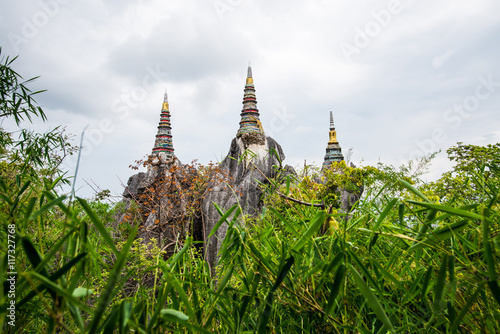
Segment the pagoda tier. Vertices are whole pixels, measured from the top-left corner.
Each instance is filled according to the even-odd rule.
[[[246,83],[244,91],[243,104],[243,108],[241,114],[240,128],[237,133],[237,137],[247,133],[254,133],[264,135],[264,131],[261,123],[259,117],[259,112],[256,105],[257,104],[254,85],[252,75],[252,70],[249,65],[247,76]]]
[[[163,105],[162,107],[159,125],[154,147],[152,151],[152,155],[157,156],[162,158],[161,160],[165,161],[171,159],[173,156],[174,149],[172,143],[170,116],[169,108],[168,99],[167,93],[165,92]]]
[[[326,167],[330,165],[334,162],[344,161],[344,158],[338,141],[337,141],[335,128],[333,120],[333,115],[330,111],[330,122],[329,141],[326,149],[326,153],[323,164],[323,167]]]

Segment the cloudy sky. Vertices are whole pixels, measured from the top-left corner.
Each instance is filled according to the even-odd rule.
[[[48,90],[37,98],[50,120],[46,124],[23,125],[41,131],[64,125],[69,133],[77,135],[73,144],[78,144],[81,132],[87,126],[77,185],[79,196],[92,196],[86,181],[120,195],[122,186],[134,172],[127,167],[150,152],[153,146],[165,89],[169,96],[175,154],[186,163],[198,158],[198,162],[221,161],[238,129],[247,67],[251,60],[259,110],[266,133],[280,143],[286,155],[285,163],[296,166],[305,162],[321,164],[328,139],[329,111],[333,111],[339,141],[344,153],[353,148],[352,162],[359,165],[372,165],[380,161],[397,165],[440,149],[444,150],[460,141],[478,145],[500,142],[500,2],[496,0],[444,0],[422,1],[409,0],[359,1],[196,0],[88,1],[62,0],[3,0],[0,16],[0,43],[3,55],[20,55],[13,67],[26,78],[40,76],[32,88]],[[433,162],[428,178],[435,178],[449,167],[444,153]],[[68,169],[74,168],[75,161],[71,159],[65,164]],[[9,124],[2,124],[10,130],[16,130]]]

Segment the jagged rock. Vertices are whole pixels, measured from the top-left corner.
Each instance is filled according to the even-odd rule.
[[[340,193],[340,208],[341,212],[348,213],[350,212],[354,204],[360,199],[363,192],[364,188],[363,186],[360,186],[358,190],[355,192],[349,192],[345,190],[341,190]]]
[[[175,157],[164,163],[152,163],[146,173],[141,172],[130,177],[123,194],[124,209],[117,221],[126,221],[125,216],[133,201],[138,205],[141,224],[142,226],[139,231],[138,238],[142,238],[144,243],[148,244],[153,238],[161,245],[166,245],[167,256],[173,253],[178,241],[182,241],[188,229],[195,238],[201,241],[202,237],[201,207],[193,208],[191,187],[197,172],[193,166],[183,164]]]
[[[273,138],[261,136],[262,139],[242,135],[232,140],[231,146],[228,154],[219,167],[228,172],[230,187],[212,184],[206,192],[202,205],[202,210],[204,226],[205,256],[210,266],[213,275],[214,274],[221,243],[227,233],[227,227],[225,223],[221,225],[214,236],[207,240],[208,235],[221,217],[214,205],[215,203],[224,210],[227,210],[235,204],[239,203],[243,210],[243,214],[255,215],[262,211],[262,190],[258,183],[269,184],[268,180],[277,177],[277,168],[285,158],[282,148]],[[287,173],[296,173],[291,166],[286,166]]]
[[[140,173],[132,175],[128,180],[127,185],[124,190],[123,197],[129,199],[136,198],[139,194],[143,193],[146,188],[151,185],[154,180],[149,173],[140,172]]]

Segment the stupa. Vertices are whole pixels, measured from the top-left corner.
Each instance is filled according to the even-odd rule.
[[[241,138],[248,143],[265,144],[265,135],[259,116],[259,112],[257,108],[257,103],[252,74],[252,69],[249,64],[247,72],[246,84],[244,89],[243,106],[241,113],[241,117],[240,126],[237,132],[236,138]]]
[[[153,160],[160,163],[165,163],[171,161],[174,156],[174,150],[172,142],[171,126],[170,119],[170,113],[169,109],[168,96],[166,91],[164,97],[160,118],[158,129],[154,146],[152,152]]]
[[[330,122],[329,141],[326,149],[326,153],[323,164],[323,169],[335,162],[343,161],[344,159],[338,140],[337,142],[335,126],[334,124],[332,111],[330,111]]]

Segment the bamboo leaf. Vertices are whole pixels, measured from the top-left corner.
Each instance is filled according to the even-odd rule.
[[[428,198],[406,181],[401,179],[398,181],[405,187],[416,195],[420,197],[427,202],[431,202]]]
[[[137,227],[129,236],[126,243],[123,247],[122,252],[118,256],[114,266],[111,272],[107,283],[100,297],[98,305],[94,313],[94,317],[89,325],[89,334],[96,333],[99,327],[100,321],[104,313],[106,308],[119,287],[118,288],[117,283],[120,277],[121,270],[122,270],[129,251],[135,238],[137,231]]]
[[[415,251],[427,247],[434,247],[436,244],[448,239],[460,231],[464,229],[468,226],[469,222],[468,220],[463,220],[458,222],[448,225],[434,231],[431,236],[420,241],[416,240],[414,244],[407,250],[410,251]]]
[[[32,213],[37,200],[37,198],[36,197],[32,197],[28,202],[27,206],[26,204],[26,209],[25,214],[24,223],[27,223],[30,219]]]
[[[77,256],[71,260],[53,274],[48,277],[49,280],[53,282],[57,281],[60,278],[74,266],[82,259],[86,256],[86,253],[82,253]],[[21,300],[16,306],[18,308],[22,307],[23,305],[31,299],[36,296],[36,294],[42,291],[49,287],[42,284],[40,284]],[[54,292],[49,289],[49,291],[53,296]],[[46,277],[48,275],[42,274]]]
[[[34,220],[43,213],[53,207],[53,206],[63,202],[67,197],[64,195],[63,195],[51,201],[43,206],[37,211],[32,214],[29,218],[28,221],[30,220]]]
[[[79,307],[87,312],[92,312],[90,308],[72,295],[71,293],[52,281],[48,278],[38,273],[34,272],[27,272],[27,274],[40,280],[50,290],[55,292],[66,299],[66,301],[75,305]]]
[[[174,318],[181,321],[186,321],[190,318],[188,316],[181,312],[173,309],[162,309],[160,313],[160,316],[168,319]]]
[[[260,319],[259,329],[258,333],[261,334],[268,333],[267,326],[267,324],[272,312],[272,307],[273,299],[274,297],[273,292],[269,292],[269,293],[266,298],[265,305],[264,309],[261,315],[261,321]]]
[[[436,315],[439,313],[442,307],[442,300],[444,292],[444,289],[446,277],[446,272],[448,261],[448,255],[444,253],[441,265],[436,279],[436,283],[434,287],[434,294],[433,309]]]
[[[272,292],[276,291],[276,290],[282,282],[288,273],[290,269],[294,262],[294,257],[292,256],[290,256],[286,261],[285,265],[284,265],[279,274],[272,288],[271,289]]]
[[[475,301],[476,300],[478,295],[482,289],[482,284],[477,287],[477,288],[475,292],[470,297],[466,299],[467,301],[458,316],[457,316],[452,324],[451,329],[451,333],[457,333],[458,328],[464,317],[469,311],[472,305]],[[472,289],[472,286],[469,288]]]
[[[438,204],[434,204],[408,200],[408,202],[417,205],[422,206],[427,208],[449,213],[454,215],[472,219],[477,220],[483,220],[484,216],[474,213],[460,209],[453,208]]]
[[[327,215],[325,211],[324,210],[320,210],[313,219],[307,230],[295,244],[292,248],[292,251],[297,252],[299,252],[302,247],[310,240],[312,236],[324,223]]]
[[[375,245],[378,235],[374,233],[377,233],[381,224],[395,205],[397,203],[398,199],[392,199],[386,206],[380,215],[373,228],[373,233],[370,239],[369,250],[371,252],[371,248]]]
[[[190,247],[193,241],[193,239],[192,237],[188,237],[185,242],[185,244],[183,248],[178,252],[176,253],[174,257],[171,257],[171,259],[169,262],[169,267],[173,270],[177,264],[177,263],[179,260]]]
[[[345,271],[346,269],[345,265],[341,264],[338,268],[334,278],[333,285],[332,285],[328,299],[327,307],[325,309],[325,315],[330,315],[331,312],[333,308],[335,300],[337,296],[342,282],[345,275]]]
[[[365,299],[367,303],[374,312],[378,319],[386,326],[389,331],[393,333],[395,332],[394,327],[392,323],[377,298],[372,292],[361,276],[351,264],[349,264],[350,271],[357,285]]]
[[[214,234],[215,234],[218,229],[227,219],[230,215],[238,206],[238,204],[235,204],[228,210],[224,213],[215,226],[214,226],[209,235],[207,238],[207,240]],[[220,208],[214,203],[215,206],[219,212],[220,213],[222,212]]]
[[[78,287],[73,291],[72,295],[77,298],[91,295],[93,292],[93,290],[82,287]]]
[[[106,228],[101,221],[93,211],[88,204],[87,201],[81,198],[77,197],[77,199],[80,204],[103,238],[106,243],[111,249],[115,254],[118,258],[120,256],[120,252],[116,249],[115,243],[108,233]]]

